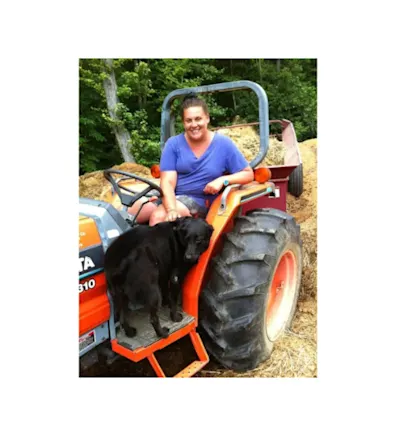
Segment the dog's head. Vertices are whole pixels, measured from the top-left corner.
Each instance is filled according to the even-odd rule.
[[[193,264],[197,262],[200,256],[209,246],[211,236],[214,228],[203,219],[200,218],[184,217],[176,220],[174,228],[178,239],[182,246],[185,247],[184,260],[189,263]]]

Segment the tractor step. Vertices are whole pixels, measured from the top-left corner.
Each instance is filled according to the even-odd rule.
[[[131,326],[137,329],[137,335],[131,339],[122,333],[118,327],[116,330],[116,337],[111,342],[113,351],[129,359],[134,362],[138,362],[143,359],[147,358],[158,377],[166,377],[154,354],[157,351],[164,348],[188,334],[198,358],[178,373],[175,377],[191,377],[206,365],[209,361],[209,357],[205,349],[201,339],[196,331],[197,320],[194,317],[183,312],[183,319],[178,323],[170,321],[169,308],[162,308],[159,313],[161,325],[170,329],[168,338],[160,338],[156,335],[155,331],[150,322],[148,313],[141,309],[134,311],[128,320]]]
[[[196,360],[191,363],[185,368],[175,375],[174,378],[186,378],[191,377],[199,371],[209,362],[209,358],[205,350],[202,342],[198,334],[194,331],[190,332],[190,338],[193,344],[195,350],[200,360]],[[158,362],[153,353],[148,358],[149,361],[157,376],[160,377],[166,377],[166,376]]]
[[[116,329],[116,335],[118,344],[132,351],[141,348],[145,348],[161,339],[157,335],[149,319],[149,314],[143,309],[139,309],[134,311],[130,317],[126,320],[137,330],[137,335],[132,338],[130,338],[121,332],[119,328]],[[170,318],[169,308],[163,306],[158,313],[161,325],[170,329],[169,335],[184,327],[194,321],[194,317],[182,312],[183,318],[180,322],[173,322]]]

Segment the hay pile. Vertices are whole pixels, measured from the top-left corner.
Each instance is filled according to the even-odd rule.
[[[259,147],[259,137],[256,130],[251,126],[244,126],[246,127],[227,128],[217,129],[218,132],[231,138],[235,143],[246,159],[251,162],[258,153]],[[285,152],[282,142],[274,138],[270,137],[269,142],[269,146],[266,157],[264,159],[258,166],[268,166],[283,165]]]
[[[303,162],[304,180],[304,191],[300,198],[296,199],[288,193],[287,198],[287,211],[294,216],[300,225],[303,244],[303,266],[302,285],[296,315],[290,330],[277,342],[270,358],[254,370],[244,373],[237,373],[233,371],[224,369],[213,360],[200,372],[195,376],[202,377],[317,377],[317,371],[317,212],[317,142],[315,138],[299,144],[299,148]],[[259,145],[258,135],[252,127],[248,126],[234,129],[222,129],[221,132],[230,136],[238,146],[247,159],[251,160],[257,152]],[[161,365],[168,376],[172,375],[173,362],[179,361],[186,365],[195,359],[195,354],[186,350],[189,341],[182,340],[159,352],[157,358],[162,356]],[[100,171],[80,176],[80,196],[99,198],[103,188],[107,184]],[[100,375],[125,376],[153,376],[152,368],[145,364],[137,365],[124,361],[111,370],[104,368],[100,371]],[[268,153],[264,161],[265,165],[282,165],[284,154],[282,143],[271,137]],[[150,177],[150,171],[146,168],[139,165],[127,163],[113,167]]]

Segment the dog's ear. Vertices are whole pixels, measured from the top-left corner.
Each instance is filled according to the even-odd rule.
[[[180,227],[185,220],[186,217],[180,217],[175,220],[171,222],[172,226],[173,229],[175,230]]]
[[[174,223],[174,228],[177,229],[184,229],[187,224],[186,222],[191,218],[189,217],[179,217],[181,218],[177,218],[173,223]]]
[[[181,225],[189,218],[191,217],[180,217],[178,218],[174,221],[172,222],[173,226],[174,229],[179,227]]]

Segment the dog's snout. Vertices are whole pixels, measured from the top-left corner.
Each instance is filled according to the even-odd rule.
[[[199,255],[192,254],[188,253],[186,253],[185,256],[185,261],[190,263],[194,263],[198,261]]]

